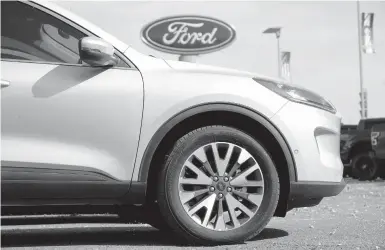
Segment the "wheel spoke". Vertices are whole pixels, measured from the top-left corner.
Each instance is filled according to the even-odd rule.
[[[232,181],[231,184],[231,185],[241,187],[262,187],[264,186],[264,182],[262,181],[250,181],[245,178],[241,179],[239,177],[236,181]]]
[[[229,176],[233,176],[236,171],[238,170],[241,165],[241,163],[240,165],[237,161],[233,166],[228,174]]]
[[[192,216],[198,211],[204,207],[207,209],[206,212],[205,216],[202,222],[202,225],[207,226],[208,223],[212,212],[216,197],[216,195],[215,194],[211,194],[211,195],[205,198],[190,209],[188,212],[189,215]]]
[[[182,184],[201,185],[210,185],[212,182],[211,178],[210,178],[201,170],[195,166],[195,165],[188,161],[186,161],[185,166],[187,167],[197,175],[197,178],[185,178],[181,177],[180,179],[180,183]]]
[[[246,150],[242,149],[237,161],[239,164],[243,164],[246,161],[251,157],[250,152],[249,154]]]
[[[215,195],[211,195],[211,197],[207,203],[206,207],[207,209],[203,222],[202,221],[203,226],[207,226],[208,223],[212,214],[214,206],[215,200]]]
[[[229,173],[229,176],[233,176],[234,173],[238,170],[241,165],[249,159],[250,159],[251,156],[246,150],[242,149],[239,156],[238,157],[237,161],[231,169]]]
[[[240,222],[239,222],[235,213],[235,209],[238,208],[234,205],[237,203],[234,203],[233,199],[234,199],[231,194],[227,194],[225,200],[227,204],[229,214],[230,214],[231,221],[233,222],[234,227],[236,227],[240,226]]]
[[[230,181],[230,184],[234,186],[245,187],[262,187],[264,184],[264,182],[262,181],[248,180],[246,179],[249,175],[255,171],[260,169],[258,164],[256,162],[255,164],[235,177],[234,179]]]
[[[206,153],[204,147],[202,147],[200,148],[194,152],[194,155],[203,163],[207,161],[208,161],[207,158]]]
[[[203,164],[204,168],[208,171],[211,176],[214,176],[215,174],[207,158],[207,156],[204,147],[202,147],[200,148],[194,152],[195,157]]]
[[[258,206],[261,204],[263,197],[263,195],[259,194],[252,194],[235,190],[232,192],[242,198],[246,199]]]
[[[216,231],[217,230],[222,231],[226,229],[226,225],[224,219],[223,202],[223,200],[219,200],[218,207],[217,218],[215,226]]]
[[[203,163],[203,165],[207,171],[208,171],[211,176],[215,176],[216,175],[211,166],[209,162],[207,161]]]
[[[223,176],[229,163],[234,147],[234,145],[232,144],[228,144],[228,148],[225,156],[224,159],[221,159],[219,155],[218,147],[219,143],[214,143],[216,144],[212,144],[212,148],[217,169],[218,173],[218,175]]]
[[[218,174],[219,175],[220,175],[221,167],[221,161],[218,150],[217,145],[218,144],[213,144],[211,145],[213,153],[216,166]]]
[[[202,189],[194,191],[181,191],[180,194],[181,199],[183,204],[184,204],[190,201],[190,200],[208,192],[208,189],[206,188],[204,189]]]
[[[250,217],[251,217],[255,214],[253,212],[240,202],[236,199],[230,194],[227,194],[226,196],[226,200],[229,207],[229,211],[234,211],[231,213],[231,217],[233,217],[232,213],[236,214],[235,213],[235,209],[237,208],[241,210]]]
[[[195,185],[203,185],[207,186],[210,185],[210,182],[200,179],[188,178],[181,178],[180,180],[180,184]]]

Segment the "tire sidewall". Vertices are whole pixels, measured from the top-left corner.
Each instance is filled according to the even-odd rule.
[[[378,166],[375,160],[371,157],[370,152],[365,152],[367,153],[362,153],[357,155],[353,158],[352,165],[352,171],[357,178],[361,180],[370,180],[374,179],[377,175],[378,170]],[[361,158],[366,158],[368,162],[369,160],[371,165],[372,164],[375,169],[372,175],[368,175],[368,174],[362,172],[362,171],[357,164],[360,162],[357,162],[363,159]]]
[[[225,242],[237,241],[251,237],[263,229],[273,215],[278,202],[279,190],[279,179],[274,164],[269,155],[262,145],[246,134],[235,129],[226,127],[220,127],[220,129],[214,127],[210,127],[197,133],[190,138],[188,138],[180,145],[176,149],[175,154],[172,153],[170,159],[166,165],[165,184],[165,196],[167,204],[174,217],[173,220],[178,227],[192,236],[208,241]],[[179,192],[178,185],[180,173],[184,163],[197,148],[214,142],[225,142],[232,143],[245,149],[254,157],[260,166],[264,179],[264,196],[260,207],[254,217],[240,227],[235,229],[220,232],[209,229],[197,224],[185,211],[179,197]]]

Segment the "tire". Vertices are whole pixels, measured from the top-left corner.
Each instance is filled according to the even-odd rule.
[[[145,209],[146,211],[145,220],[148,224],[157,229],[164,232],[171,232],[172,230],[165,220],[160,212],[159,207],[157,203],[154,203],[150,205]]]
[[[350,165],[349,167],[344,166],[343,175],[344,178],[351,177],[352,177],[352,173]]]
[[[368,151],[370,152],[366,152],[355,155],[352,160],[352,172],[353,176],[358,178],[358,179],[363,181],[376,179],[378,176],[379,170],[377,162],[373,159],[372,154],[372,152]]]
[[[157,204],[153,202],[153,204],[142,207],[136,208],[132,208],[120,207],[117,212],[119,217],[122,222],[130,224],[141,224],[143,223],[148,224],[157,229],[166,232],[171,231],[171,229],[161,215]]]
[[[177,233],[186,239],[189,243],[204,245],[238,243],[243,242],[255,236],[261,232],[270,220],[274,213],[279,199],[279,178],[273,161],[262,145],[250,136],[236,129],[223,126],[209,126],[192,131],[177,141],[167,159],[159,178],[158,198],[160,210],[168,225]],[[181,200],[181,194],[187,191],[181,189],[190,185],[180,184],[180,179],[184,182],[187,180],[191,182],[191,178],[186,178],[186,174],[191,174],[191,169],[186,170],[186,160],[191,159],[190,156],[206,145],[205,150],[213,150],[216,146],[218,150],[222,147],[233,145],[234,151],[241,150],[246,150],[244,155],[251,156],[239,169],[246,168],[233,173],[229,170],[228,176],[235,176],[226,183],[226,175],[219,176],[220,180],[215,182],[216,177],[212,177],[213,183],[203,187],[209,190],[216,185],[215,191],[209,191],[201,195],[206,197],[196,202],[195,208],[204,201],[209,203],[215,196],[213,215],[220,211],[225,211],[221,217],[217,216],[205,223],[207,214],[201,215],[200,212],[208,208],[200,210],[191,218],[185,207],[190,202],[194,202],[195,198],[183,204]],[[249,209],[247,217],[244,212],[233,217],[229,211],[237,211],[229,207],[235,208],[240,203],[252,206],[256,205],[246,199],[232,199],[239,190],[239,186],[242,181],[248,185],[263,185],[263,189],[242,188],[240,192],[254,192],[253,197],[264,196],[259,201],[258,209]],[[206,155],[210,166],[215,166],[212,161],[206,151]],[[244,174],[250,170],[255,170],[249,176]],[[200,172],[200,176],[207,181],[212,181],[202,177],[205,172]],[[241,216],[246,216],[246,219],[238,220]],[[222,227],[222,231],[214,229]],[[222,191],[224,196],[220,199]],[[194,220],[197,216],[202,218]],[[227,192],[232,185],[232,190]],[[190,213],[194,210],[190,207]],[[249,180],[250,176],[255,179]],[[206,167],[206,178],[208,172]],[[254,169],[259,165],[259,169]]]
[[[163,218],[164,217],[160,214],[159,207],[156,203],[152,203],[145,206],[136,208],[130,207],[128,208],[123,206],[118,209],[117,213],[121,221],[125,223],[132,224],[148,224],[157,229],[161,231],[167,232],[171,231],[171,228]]]
[[[378,175],[381,179],[385,180],[385,160],[383,159],[379,160],[377,160],[377,164],[379,169],[378,171]]]

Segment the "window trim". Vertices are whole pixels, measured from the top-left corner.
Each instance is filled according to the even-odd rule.
[[[133,70],[138,70],[135,68],[123,67],[113,66],[115,67],[101,66],[93,66],[82,64],[76,64],[60,62],[55,62],[41,61],[25,60],[11,59],[5,58],[1,58],[1,61],[4,62],[11,62],[26,63],[41,64],[48,65],[67,66],[74,66],[90,68],[107,68],[114,69]]]
[[[61,21],[75,29],[83,33],[87,36],[96,37],[101,38],[83,27],[60,14],[41,5],[37,3],[28,1],[17,1],[18,3],[25,4],[32,7],[37,9]],[[90,66],[81,64],[77,64],[58,62],[36,61],[27,60],[7,59],[1,58],[1,61],[17,62],[28,63],[47,64],[52,65],[64,65],[71,66],[88,67],[95,68],[94,66]],[[135,64],[124,55],[121,51],[114,47],[115,53],[120,59],[128,65],[126,67],[118,66],[110,67],[116,69],[134,70],[138,70]]]

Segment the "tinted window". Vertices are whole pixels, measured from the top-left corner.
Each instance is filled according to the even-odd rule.
[[[19,2],[15,2],[1,1],[1,57],[5,59],[10,59],[34,61],[53,62],[77,64],[79,60],[78,46],[79,40],[86,35],[58,19],[35,8]]]
[[[365,129],[370,129],[375,125],[385,123],[385,119],[384,121],[382,120],[374,120],[370,121],[366,121],[365,125]]]

